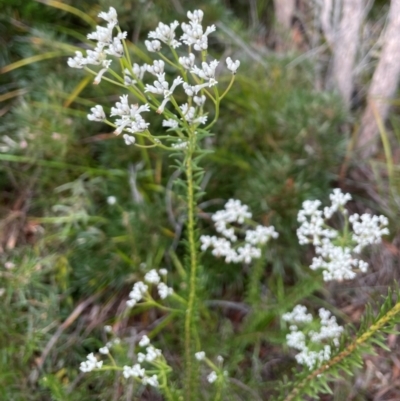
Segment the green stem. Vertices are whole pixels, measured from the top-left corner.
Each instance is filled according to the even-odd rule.
[[[187,199],[188,210],[187,223],[190,267],[189,276],[189,294],[185,320],[185,361],[186,369],[185,392],[185,400],[195,400],[195,391],[194,386],[195,382],[194,359],[195,348],[193,344],[194,342],[194,320],[196,296],[197,266],[197,254],[195,236],[195,204],[194,189],[193,166],[193,160],[192,160],[194,148],[194,132],[189,130],[189,145],[186,160]]]
[[[208,130],[215,124],[219,117],[219,113],[220,99],[219,95],[218,90],[215,86],[214,88],[214,92],[216,97],[215,100],[215,114],[214,118],[211,123],[206,126],[204,130]]]
[[[167,375],[165,371],[163,369],[162,374],[162,387],[165,393],[166,397],[168,401],[174,401],[173,395],[172,394],[169,388],[169,385]]]
[[[222,391],[223,382],[218,377],[217,390],[216,395],[214,401],[221,401]]]
[[[108,78],[104,76],[103,75],[102,80],[112,83],[117,86],[119,86],[125,88],[127,87],[123,84],[119,83],[118,82]],[[96,76],[97,74],[96,72],[87,67],[84,67],[85,70]],[[110,68],[109,70],[111,71]]]
[[[165,56],[160,52],[157,53],[164,61],[172,66],[177,69],[180,70],[180,66],[176,64],[171,61]]]
[[[339,363],[353,353],[357,348],[368,340],[394,318],[394,316],[400,312],[400,301],[395,304],[393,308],[384,315],[363,334],[346,347],[345,349],[332,359],[323,364],[322,366],[312,372],[305,378],[298,383],[284,399],[284,401],[292,401],[300,395],[304,387],[309,383],[317,379],[321,374],[325,374],[331,367]]]
[[[254,306],[260,303],[260,289],[261,285],[260,284],[262,276],[264,271],[265,263],[265,251],[266,250],[262,249],[262,255],[256,262],[251,272],[249,280],[249,285],[248,294],[247,298],[250,305]]]
[[[233,74],[229,84],[225,91],[224,92],[220,97],[219,100],[221,101],[229,91],[235,79],[235,74]]]

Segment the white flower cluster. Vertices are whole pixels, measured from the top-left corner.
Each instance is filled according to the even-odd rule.
[[[215,24],[203,29],[202,22],[204,14],[201,10],[186,13],[190,23],[181,23],[183,34],[178,41],[175,32],[179,25],[178,20],[168,25],[160,22],[156,29],[148,34],[149,40],[144,41],[148,52],[161,52],[162,42],[174,50],[183,44],[188,46],[187,56],[178,57],[180,68],[189,71],[195,83],[190,85],[185,72],[184,77],[178,76],[171,83],[167,81],[164,70],[165,64],[164,60],[155,60],[152,65],[145,64],[141,66],[135,63],[129,68],[124,68],[124,82],[126,87],[134,86],[137,91],[164,97],[161,103],[157,103],[157,113],[163,113],[167,104],[171,101],[176,89],[181,85],[186,94],[190,98],[188,102],[179,106],[181,110],[176,116],[163,121],[163,126],[176,129],[183,120],[182,125],[192,125],[205,124],[208,120],[202,108],[207,97],[202,93],[197,96],[204,88],[211,87],[217,84],[216,71],[219,61],[215,60],[208,62],[203,59],[204,52],[201,57],[201,67],[195,65],[196,58],[191,49],[202,53],[208,49],[208,35],[215,31]],[[89,64],[99,65],[103,67],[96,76],[94,83],[98,84],[110,66],[111,60],[106,59],[108,55],[120,58],[125,56],[123,41],[126,37],[127,32],[119,33],[113,38],[113,30],[119,24],[115,8],[111,7],[108,12],[101,12],[98,16],[108,22],[107,27],[97,26],[96,31],[89,34],[88,38],[98,42],[94,50],[87,50],[87,58],[80,51],[76,52],[76,57],[68,59],[68,66],[75,68],[83,68]],[[127,95],[121,97],[119,102],[112,108],[111,117],[115,116],[119,117],[115,122],[116,128],[115,133],[118,135],[125,131],[123,138],[127,145],[135,144],[135,138],[132,134],[144,132],[148,129],[149,123],[145,122],[140,113],[150,111],[148,103],[142,106],[134,105],[129,106]],[[90,121],[106,121],[106,116],[101,105],[96,105],[87,116]],[[228,57],[226,61],[227,68],[235,75],[240,63]],[[146,71],[156,77],[152,84],[144,84],[142,80]],[[186,149],[183,142],[172,146],[176,149]],[[150,96],[149,101],[157,102]],[[157,144],[153,137],[152,142]]]
[[[213,248],[212,254],[217,257],[225,257],[225,263],[237,263],[242,262],[249,263],[254,259],[261,258],[261,250],[258,246],[264,245],[272,238],[277,238],[278,234],[275,230],[273,226],[268,227],[258,226],[253,230],[249,229],[245,231],[244,243],[234,246],[238,239],[236,233],[241,231],[237,225],[242,225],[252,218],[252,214],[248,210],[248,206],[243,204],[238,200],[230,199],[225,205],[224,209],[216,212],[212,217],[217,232],[223,235],[222,237],[204,235],[199,238],[202,244],[201,249],[205,252],[209,247]]]
[[[158,376],[154,374],[151,376],[146,376],[146,372],[145,368],[140,365],[144,362],[154,362],[158,358],[162,356],[162,351],[154,347],[150,344],[150,340],[147,336],[143,336],[139,343],[139,347],[146,347],[146,354],[139,352],[138,355],[138,362],[132,366],[123,366],[123,376],[127,379],[133,377],[141,381],[145,385],[149,385],[155,387],[159,387]]]
[[[286,337],[288,346],[296,349],[300,351],[295,357],[298,363],[306,366],[310,369],[318,367],[325,361],[330,359],[332,351],[331,345],[327,344],[323,345],[323,340],[332,341],[335,347],[339,347],[339,338],[343,331],[343,327],[338,325],[335,318],[330,312],[323,308],[319,309],[320,327],[319,331],[310,330],[306,333],[298,328],[297,324],[306,324],[310,325],[313,321],[312,315],[307,312],[307,308],[302,305],[297,305],[292,312],[283,315],[283,320],[293,323],[290,327],[290,332]]]
[[[112,107],[110,117],[114,117],[115,116],[120,117],[115,120],[116,129],[114,134],[119,135],[124,130],[130,133],[142,132],[148,129],[149,123],[147,123],[141,115],[141,113],[150,111],[149,105],[147,104],[141,106],[135,105],[129,105],[128,100],[128,95],[124,95],[120,97],[120,102],[116,102],[115,107]],[[88,114],[87,118],[92,121],[103,121],[107,118],[101,105],[97,105],[91,109],[92,114]],[[123,137],[127,145],[135,143],[135,137],[124,133]]]
[[[307,313],[307,309],[305,306],[301,305],[296,305],[292,312],[290,312],[286,313],[282,316],[283,320],[292,322],[297,323],[308,323],[312,322],[313,318],[311,314]]]
[[[206,355],[204,351],[200,351],[195,353],[195,358],[199,361],[205,361],[209,367],[210,366],[213,369],[217,369],[219,370],[216,365],[206,358]],[[212,370],[207,376],[207,381],[211,384],[215,382],[218,378],[218,374],[216,370]],[[223,356],[218,355],[216,359],[217,359],[219,367],[221,367],[224,360]],[[228,372],[226,371],[220,372],[222,371],[219,372],[224,374],[222,375],[226,377],[228,376]]]
[[[135,306],[139,302],[146,296],[151,297],[148,291],[148,284],[153,285],[157,285],[158,294],[161,299],[165,299],[169,296],[173,294],[173,289],[160,280],[167,275],[167,269],[160,269],[158,272],[154,269],[153,269],[146,273],[144,278],[144,282],[140,281],[135,283],[132,290],[129,294],[129,298],[130,298],[127,302],[127,306],[131,308]]]
[[[314,245],[317,256],[313,258],[312,264],[310,266],[311,270],[322,269],[324,281],[353,279],[356,275],[355,269],[359,269],[362,272],[366,272],[368,268],[368,264],[354,256],[354,254],[360,254],[363,249],[368,245],[380,243],[382,235],[390,234],[387,228],[388,222],[387,217],[381,216],[372,216],[369,214],[347,216],[347,211],[343,208],[352,197],[348,194],[343,194],[340,189],[334,189],[330,196],[331,206],[325,207],[323,212],[318,208],[322,205],[319,200],[303,202],[303,207],[298,214],[297,220],[301,224],[297,231],[298,238],[300,244],[306,244],[310,243]],[[344,218],[352,225],[353,231],[351,239],[346,241],[345,246],[341,241],[342,237],[340,232],[328,226],[327,221],[335,212],[341,212]]]
[[[116,10],[111,6],[108,13],[103,12],[99,13],[99,17],[108,22],[107,27],[97,26],[96,31],[87,35],[88,39],[94,40],[98,42],[94,50],[87,50],[87,54],[84,58],[82,52],[78,51],[75,52],[76,56],[73,58],[69,58],[67,62],[70,67],[82,69],[87,65],[101,65],[103,67],[97,75],[94,81],[95,84],[100,83],[102,76],[110,66],[112,60],[107,60],[107,55],[114,56],[120,58],[124,55],[122,40],[126,38],[128,32],[121,32],[116,35],[118,36],[113,37],[113,30],[118,23]]]
[[[123,366],[123,375],[126,379],[133,377],[137,379],[145,385],[149,385],[155,387],[159,386],[157,375],[147,376],[145,368],[141,366],[141,363],[146,362],[151,363],[162,357],[162,352],[150,344],[150,340],[147,336],[143,336],[139,343],[139,347],[146,347],[145,354],[140,352],[138,354],[138,362],[132,366]],[[90,353],[87,357],[87,361],[80,363],[80,370],[83,372],[90,372],[96,369],[100,369],[103,365],[103,361],[98,361],[94,354]],[[100,354],[106,355],[110,353],[110,348],[115,344],[119,344],[120,342],[119,338],[116,338],[108,343],[99,349]],[[112,326],[105,326],[105,332],[111,332],[108,327]]]
[[[214,383],[217,379],[218,377],[216,372],[214,371],[212,371],[207,377],[207,381],[210,383]]]
[[[80,370],[85,373],[88,372],[90,372],[95,369],[99,369],[102,367],[103,363],[103,361],[98,361],[96,357],[95,357],[93,353],[91,353],[87,355],[87,359],[85,362],[81,362],[80,366]]]
[[[364,214],[360,216],[357,214],[353,214],[349,219],[350,223],[352,224],[353,232],[352,238],[358,245],[354,248],[354,252],[359,253],[361,252],[363,248],[369,245],[377,244],[381,242],[381,237],[384,235],[388,235],[389,231],[387,227],[388,223],[388,219],[384,215],[376,216],[377,215],[372,216],[368,214]]]

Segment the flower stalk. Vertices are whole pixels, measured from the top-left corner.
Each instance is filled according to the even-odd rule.
[[[194,311],[196,299],[197,269],[198,258],[197,254],[195,234],[195,198],[194,189],[193,166],[193,161],[194,143],[195,139],[193,130],[189,130],[189,144],[186,159],[187,202],[187,224],[189,252],[189,292],[185,320],[185,357],[186,373],[187,377],[185,383],[185,393],[187,401],[193,399],[193,394],[195,390],[194,354],[195,352],[193,343],[195,338],[194,333],[195,329],[194,324]]]

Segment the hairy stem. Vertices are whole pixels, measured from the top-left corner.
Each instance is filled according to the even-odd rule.
[[[302,389],[306,386],[306,384],[316,379],[320,375],[325,373],[333,366],[339,363],[355,351],[358,347],[364,343],[393,319],[394,316],[400,312],[400,301],[393,306],[393,308],[384,315],[363,334],[358,338],[356,339],[341,352],[337,356],[323,364],[322,366],[312,372],[304,379],[295,386],[283,401],[293,401],[297,396],[301,394]]]
[[[193,166],[193,159],[192,161],[195,140],[194,133],[190,129],[189,134],[189,144],[186,159],[187,200],[188,211],[187,212],[187,231],[189,251],[190,270],[189,273],[189,293],[185,321],[185,357],[186,371],[185,390],[186,400],[195,400],[194,393],[195,393],[194,384],[195,386],[194,351],[194,310],[196,298],[197,264],[197,256],[195,236],[195,202],[194,189]]]

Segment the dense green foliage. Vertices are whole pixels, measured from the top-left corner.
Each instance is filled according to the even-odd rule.
[[[15,401],[124,400],[122,389],[114,374],[82,375],[77,368],[87,354],[105,342],[104,324],[114,324],[122,337],[134,336],[134,331],[149,330],[170,354],[177,367],[181,366],[180,355],[173,354],[178,332],[172,323],[153,311],[137,310],[128,316],[121,313],[131,285],[143,275],[143,266],[168,268],[177,288],[181,281],[179,260],[184,250],[177,246],[181,233],[184,206],[181,193],[172,183],[177,179],[170,159],[160,152],[130,148],[113,136],[106,125],[90,123],[86,118],[88,109],[98,103],[111,104],[119,98],[114,88],[105,83],[95,89],[87,77],[66,67],[66,59],[85,39],[89,22],[69,12],[34,1],[2,0],[0,6],[0,57],[0,94],[2,123],[0,127],[0,206],[3,217],[0,228],[0,287],[2,291],[3,311],[0,316],[0,399]],[[306,297],[313,306],[321,306],[324,291],[321,277],[305,268],[310,256],[298,245],[296,235],[296,216],[303,200],[313,198],[326,199],[330,188],[336,184],[348,143],[348,116],[344,113],[336,94],[316,91],[313,86],[313,65],[306,63],[290,66],[290,58],[258,55],[259,63],[234,40],[237,36],[250,43],[252,36],[243,1],[229,7],[218,1],[209,0],[201,2],[208,22],[217,22],[235,33],[233,37],[220,28],[210,50],[216,54],[227,52],[242,60],[241,71],[221,110],[220,117],[207,144],[212,153],[202,160],[206,173],[202,183],[206,194],[200,201],[198,215],[205,232],[212,229],[206,214],[218,209],[225,200],[234,197],[249,205],[258,221],[275,226],[280,235],[259,268],[257,294],[245,292],[252,274],[239,265],[229,265],[205,255],[202,262],[214,268],[201,272],[208,291],[199,295],[205,306],[200,312],[207,322],[202,339],[209,354],[223,354],[232,382],[225,399],[266,399],[275,392],[278,381],[292,370],[295,361],[282,351],[286,333],[281,327],[280,316]],[[113,5],[119,13],[122,26],[135,44],[130,50],[141,63],[147,60],[140,40],[160,21],[172,21],[183,10],[198,7],[188,1],[85,1],[73,4],[95,21],[99,11]],[[392,217],[398,216],[396,185],[392,190]],[[269,1],[259,1],[259,15],[268,15]],[[146,389],[140,399],[157,400],[155,394]],[[44,356],[44,351],[55,334],[57,340]],[[109,195],[118,198],[115,206],[107,203]],[[123,360],[126,348],[116,349]],[[16,68],[21,60],[27,61],[26,65]],[[159,120],[151,125],[161,130]]]

